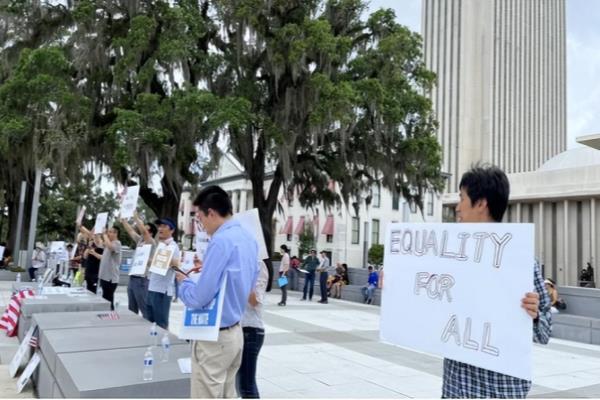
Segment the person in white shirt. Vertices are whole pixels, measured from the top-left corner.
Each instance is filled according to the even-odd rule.
[[[287,246],[284,244],[279,247],[283,252],[283,253],[279,268],[279,276],[281,277],[285,276],[287,279],[290,265],[290,261],[289,250]],[[286,306],[287,296],[287,289],[288,285],[280,287],[282,295],[281,300],[278,304],[278,306]]]
[[[45,246],[41,242],[37,242],[32,256],[32,262],[31,266],[28,270],[31,281],[35,281],[36,277],[36,272],[46,267],[46,259]]]
[[[325,251],[320,251],[320,264],[317,270],[320,274],[320,282],[321,298],[319,303],[326,304],[328,303],[327,290],[327,285],[328,275],[331,264],[329,259]]]
[[[259,398],[259,393],[256,381],[256,373],[258,356],[264,341],[265,332],[262,313],[266,295],[266,291],[268,279],[268,271],[264,261],[259,261],[260,267],[259,273],[254,290],[250,294],[246,308],[241,321],[244,339],[243,352],[241,364],[236,377],[236,384],[239,395],[243,398]]]

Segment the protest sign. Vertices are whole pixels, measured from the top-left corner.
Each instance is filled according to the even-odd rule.
[[[194,224],[196,225],[195,238],[195,244],[196,254],[198,259],[202,261],[206,252],[210,239],[207,233],[203,230],[202,230],[198,224]]]
[[[220,326],[225,292],[227,283],[226,274],[220,288],[215,297],[207,307],[202,309],[192,309],[185,307],[181,326],[179,334],[179,338],[185,340],[216,341],[218,340]]]
[[[126,189],[123,195],[122,200],[120,211],[120,217],[125,219],[133,217],[135,211],[137,207],[137,203],[139,195],[139,186],[130,186],[125,188]]]
[[[0,260],[2,260],[4,256],[5,248],[4,246],[0,246]]]
[[[23,373],[20,377],[17,382],[17,393],[21,393],[23,389],[29,381],[33,373],[39,364],[41,360],[40,355],[37,351],[31,359],[27,365]]]
[[[388,226],[384,254],[385,282],[382,298],[380,339],[387,342],[434,354],[523,379],[532,380],[532,319],[521,307],[521,300],[527,292],[533,292],[534,236],[533,224],[463,224],[392,224]]]
[[[160,275],[165,276],[167,273],[170,266],[173,254],[173,250],[168,246],[164,243],[160,243],[157,247],[149,270]]]
[[[258,244],[258,256],[259,260],[263,260],[269,258],[260,220],[257,208],[238,213],[233,216],[233,219],[238,220],[242,226],[244,228],[254,237]]]
[[[105,212],[97,214],[95,223],[93,231],[94,234],[101,234],[104,232],[108,219],[108,212]]]
[[[181,269],[186,273],[194,267],[194,258],[196,254],[195,252],[191,251],[184,251],[183,254],[183,260],[181,265]]]
[[[82,224],[82,222],[86,209],[86,205],[82,206],[78,214],[78,216],[76,220],[76,225],[78,225],[78,226]]]
[[[19,347],[17,351],[11,361],[9,365],[9,373],[10,377],[15,377],[16,374],[23,361],[29,358],[30,341],[31,341],[34,332],[35,326],[31,325],[25,336],[21,342]]]
[[[137,247],[135,253],[133,261],[128,275],[144,275],[146,271],[147,264],[150,257],[151,251],[153,246],[149,244],[145,244]]]

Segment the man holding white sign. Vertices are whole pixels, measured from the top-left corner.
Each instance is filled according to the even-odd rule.
[[[386,285],[382,310],[382,337],[416,348],[445,355],[442,398],[525,398],[531,387],[531,328],[534,342],[546,344],[549,340],[551,328],[550,304],[538,264],[534,265],[532,286],[529,259],[533,262],[533,232],[530,224],[494,224],[501,221],[508,204],[509,194],[509,182],[503,171],[493,166],[477,166],[464,174],[460,183],[460,200],[456,207],[457,221],[465,224],[423,225],[399,224],[391,228],[386,260],[395,261],[402,256],[402,264],[389,262],[386,266]],[[389,313],[394,311],[385,298],[394,298],[399,291],[413,298],[411,309],[418,309],[420,322],[418,330],[407,328],[395,330],[398,326],[390,322]],[[400,269],[412,272],[413,281],[407,283],[396,280]],[[503,297],[497,299],[489,297],[494,288],[502,289]],[[481,307],[480,301],[485,301],[487,306]],[[404,323],[415,323],[412,319]]]
[[[180,283],[179,297],[187,308],[203,309],[209,306],[217,294],[225,279],[227,283],[224,295],[218,342],[194,341],[192,351],[191,398],[228,398],[237,397],[235,386],[236,374],[241,364],[243,343],[243,337],[240,321],[246,307],[250,293],[256,282],[258,274],[258,245],[254,237],[236,220],[232,219],[232,206],[230,198],[224,190],[218,186],[208,186],[201,191],[193,202],[196,212],[196,220],[211,237],[204,257],[201,274],[197,282],[178,272],[177,279]]]
[[[147,298],[146,299],[146,317],[151,322],[155,322],[164,329],[168,329],[170,310],[172,298],[175,293],[175,271],[170,267],[179,265],[180,254],[180,250],[176,242],[173,237],[176,229],[176,225],[174,221],[169,218],[162,218],[155,222],[158,229],[158,237],[159,243],[155,251],[153,261],[150,269],[150,273]],[[155,268],[159,263],[161,268]]]

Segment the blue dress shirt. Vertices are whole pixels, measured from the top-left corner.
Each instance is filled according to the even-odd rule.
[[[186,307],[195,309],[207,307],[217,293],[224,278],[228,278],[224,300],[222,318],[220,327],[228,327],[234,325],[240,321],[248,301],[248,297],[255,285],[259,271],[258,254],[258,246],[254,237],[242,227],[238,221],[230,219],[217,229],[210,241],[204,257],[201,275],[196,283],[189,278],[182,281],[179,287],[179,297]]]

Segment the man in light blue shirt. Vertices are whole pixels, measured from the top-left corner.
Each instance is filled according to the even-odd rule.
[[[199,193],[193,204],[196,209],[196,220],[211,237],[202,265],[201,277],[195,282],[178,272],[177,279],[180,283],[179,290],[179,297],[187,308],[203,308],[209,305],[219,290],[223,279],[227,279],[219,337],[217,342],[194,342],[192,352],[191,398],[230,398],[237,397],[235,386],[236,375],[241,363],[243,344],[243,334],[239,323],[243,314],[251,292],[255,285],[259,270],[258,257],[258,246],[255,238],[236,221],[232,219],[232,206],[228,194],[219,186],[208,186]]]

